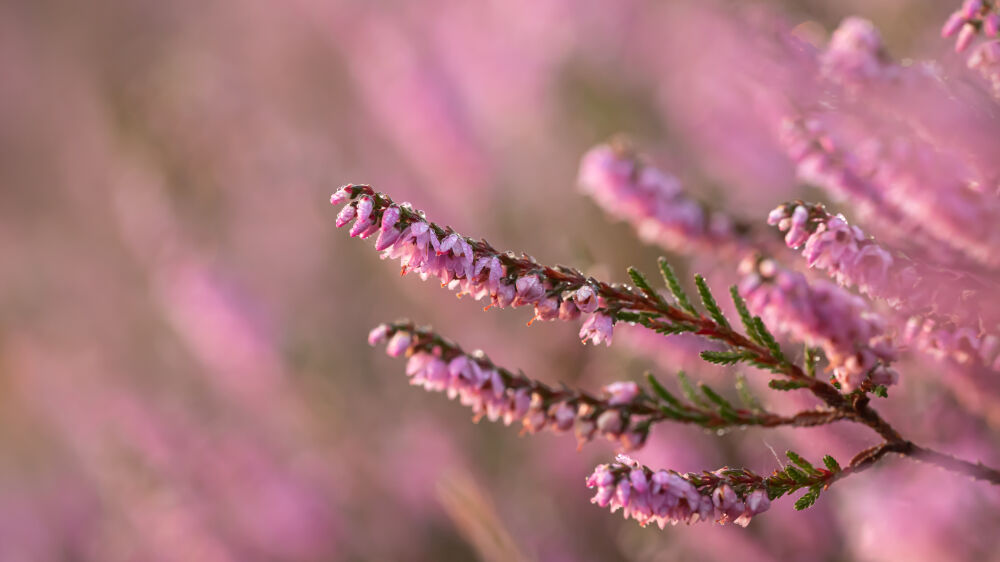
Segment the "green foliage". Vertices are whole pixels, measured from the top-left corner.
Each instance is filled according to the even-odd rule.
[[[761,341],[759,342],[763,345],[768,348],[772,356],[782,363],[787,363],[787,361],[774,337],[767,329],[762,320],[759,316],[754,316],[753,321],[756,332]]]
[[[805,388],[810,386],[808,382],[804,381],[781,379],[774,379],[769,381],[768,386],[774,390],[787,391]]]
[[[787,476],[797,483],[803,485],[807,485],[811,483],[811,477],[804,472],[793,466],[787,466],[784,471]]]
[[[683,408],[683,404],[659,382],[652,372],[647,372],[646,377],[651,388],[658,397],[672,406],[678,408]]]
[[[877,385],[873,391],[874,395],[884,398],[888,398],[888,388],[884,385]]]
[[[842,470],[839,464],[836,459],[829,455],[823,456],[823,461],[828,470],[835,473]]]
[[[702,393],[706,398],[717,406],[717,410],[720,416],[725,420],[729,422],[739,421],[739,417],[731,403],[703,382],[698,385]]]
[[[703,408],[708,408],[710,405],[695,388],[684,372],[680,371],[677,376],[683,393],[689,401]]]
[[[763,409],[760,403],[750,390],[747,383],[746,378],[742,373],[738,373],[736,377],[736,381],[735,385],[741,401],[746,408],[755,412],[759,412]]]
[[[819,359],[819,350],[812,348],[807,345],[804,350],[804,366],[806,374],[811,377],[815,377],[815,372],[816,364]]]
[[[723,314],[709,288],[704,278],[700,275],[695,275],[695,281],[699,295],[705,308],[715,323],[727,330],[731,329],[728,321]]]
[[[698,314],[685,293],[676,275],[666,259],[661,257],[658,261],[661,273],[667,286],[679,307],[697,317]]]
[[[737,286],[730,286],[730,293],[733,301],[748,337],[757,344],[764,345],[763,341],[761,340],[756,328],[753,317],[748,310],[745,300],[739,294]]]
[[[660,303],[665,305],[666,303],[662,297],[655,291],[640,271],[633,267],[629,267],[627,271],[635,286],[642,290],[644,294]]]
[[[794,505],[795,509],[799,511],[804,510],[812,506],[818,498],[821,492],[821,486],[814,486],[805,494],[796,501]]]
[[[707,350],[701,352],[700,356],[707,362],[720,365],[731,365],[752,359],[754,355],[745,351],[715,351]]]
[[[697,331],[698,327],[678,323],[673,324],[664,324],[646,325],[657,333],[664,335],[674,335],[684,333]]]
[[[617,321],[623,321],[633,323],[640,323],[642,318],[640,313],[638,313],[631,311],[619,310],[614,314]]]
[[[795,464],[804,470],[808,474],[812,476],[820,476],[822,473],[818,470],[808,461],[793,451],[789,450],[786,452],[786,456]]]

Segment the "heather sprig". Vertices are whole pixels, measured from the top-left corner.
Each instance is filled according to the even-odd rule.
[[[620,454],[614,463],[599,465],[587,479],[586,487],[597,489],[591,502],[603,507],[610,507],[612,513],[622,508],[624,518],[633,518],[643,526],[654,522],[662,529],[668,524],[714,521],[721,524],[732,523],[745,527],[754,516],[769,509],[770,502],[763,479],[747,471],[738,471],[724,468],[714,472],[680,474],[671,470],[652,470]]]
[[[529,256],[498,252],[486,240],[474,240],[427,220],[422,212],[414,210],[409,204],[397,204],[384,194],[376,193],[367,185],[348,185],[339,189],[330,199],[333,205],[346,204],[338,216],[337,226],[343,226],[355,219],[350,235],[364,238],[379,233],[375,246],[383,258],[400,259],[402,274],[416,272],[422,279],[437,278],[443,286],[458,292],[458,297],[468,293],[476,300],[490,298],[489,308],[533,306],[535,313],[531,320],[573,320],[584,314],[588,315],[580,331],[581,340],[610,345],[613,335],[614,311],[630,307],[635,298],[631,291],[595,281],[574,269],[562,266],[551,267],[540,264]]]
[[[745,527],[755,515],[768,510],[772,502],[786,495],[806,490],[794,503],[794,508],[800,511],[813,506],[822,493],[838,480],[868,469],[887,454],[912,452],[903,444],[884,443],[861,451],[843,469],[832,455],[823,456],[823,467],[816,466],[794,451],[785,451],[789,463],[765,476],[744,468],[725,467],[712,471],[684,473],[662,469],[654,471],[625,455],[618,455],[614,462],[597,466],[586,482],[587,487],[596,489],[591,502],[603,507],[610,507],[612,513],[622,508],[624,518],[633,518],[643,526],[655,522],[661,529],[670,524],[712,521],[721,524],[731,523]],[[931,455],[925,455],[922,460],[930,460]],[[919,456],[928,452],[921,449]]]
[[[791,463],[765,477],[745,468],[737,469],[726,467],[711,471],[684,474],[671,470],[653,470],[624,455],[619,455],[613,463],[599,465],[586,481],[587,487],[596,489],[592,502],[602,507],[610,507],[612,512],[622,509],[624,518],[633,518],[643,526],[655,522],[661,529],[670,524],[711,521],[721,524],[731,523],[745,527],[755,515],[768,510],[773,500],[803,489],[807,490],[795,503],[795,510],[803,510],[813,505],[821,493],[837,480],[870,466],[874,455],[884,454],[884,447],[868,449],[856,458],[844,470],[829,454],[823,459],[824,467],[818,468],[792,450],[785,453]]]
[[[761,328],[767,323],[792,340],[822,349],[840,389],[848,392],[861,388],[869,381],[869,388],[894,384],[898,379],[898,374],[888,366],[896,357],[897,353],[886,331],[884,320],[872,310],[862,298],[848,293],[833,283],[823,280],[808,281],[803,274],[781,268],[771,260],[745,260],[742,266],[746,274],[739,287],[739,293],[746,301],[746,307],[759,316],[754,319],[754,326]]]
[[[791,416],[778,415],[759,408],[749,410],[735,407],[706,385],[686,391],[696,400],[682,400],[674,396],[651,374],[647,375],[648,388],[629,381],[616,382],[603,386],[600,395],[563,387],[555,389],[518,371],[514,372],[497,365],[482,351],[466,352],[458,345],[426,327],[419,327],[408,321],[380,324],[369,335],[369,344],[386,344],[386,353],[394,357],[405,356],[408,360],[406,371],[412,384],[434,392],[442,392],[472,409],[476,420],[485,417],[491,421],[503,421],[504,425],[520,424],[524,433],[535,433],[544,429],[560,432],[573,431],[581,445],[599,435],[618,443],[624,451],[637,449],[645,443],[651,426],[666,421],[696,425],[709,429],[757,426],[765,427],[792,426],[806,427],[827,424],[847,417],[845,413],[832,409],[816,409],[803,411]],[[681,372],[679,379],[683,385],[690,385]]]
[[[632,144],[621,135],[606,143],[592,148],[582,157],[577,181],[581,190],[590,196],[610,215],[631,224],[641,239],[669,250],[688,253],[698,249],[740,256],[766,242],[753,237],[753,228],[690,197],[683,189],[679,180],[645,161]]]
[[[998,288],[983,278],[957,270],[938,267],[913,260],[904,254],[886,249],[856,226],[850,225],[842,215],[832,216],[823,206],[796,201],[777,206],[769,215],[768,222],[786,233],[786,243],[793,248],[801,248],[809,266],[826,272],[842,285],[855,287],[863,293],[885,301],[899,313],[906,328],[903,332],[906,342],[938,357],[951,357],[962,363],[974,360],[990,366],[1000,352],[995,331],[998,319],[991,301]]]

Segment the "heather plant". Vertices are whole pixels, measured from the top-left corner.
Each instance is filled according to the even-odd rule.
[[[678,178],[653,166],[623,136],[589,150],[582,158],[577,184],[610,216],[630,223],[643,241],[702,263],[711,256],[715,269],[729,267],[735,282],[724,293],[699,274],[684,281],[665,257],[659,260],[660,283],[631,266],[625,283],[599,279],[571,266],[545,264],[524,253],[503,250],[429,219],[424,212],[363,184],[346,184],[332,195],[337,227],[349,227],[350,237],[371,238],[382,259],[398,260],[402,271],[486,304],[484,309],[529,308],[532,322],[577,322],[581,342],[610,345],[623,324],[664,338],[693,337],[703,342],[702,361],[731,369],[734,392],[720,391],[681,372],[668,377],[649,372],[588,389],[548,385],[524,372],[495,364],[483,351],[469,351],[429,327],[406,320],[378,325],[367,337],[371,345],[385,344],[387,355],[405,358],[409,383],[460,401],[475,417],[520,427],[522,435],[548,431],[573,434],[580,446],[598,437],[611,441],[624,453],[644,448],[657,425],[676,422],[721,431],[754,426],[804,428],[844,422],[867,427],[879,440],[848,458],[809,459],[789,449],[786,464],[768,474],[749,467],[711,467],[689,473],[647,467],[623,454],[597,467],[584,483],[596,493],[591,501],[647,526],[708,521],[744,526],[783,496],[796,495],[795,510],[808,509],[839,481],[900,456],[987,484],[1000,485],[1000,470],[923,445],[907,438],[906,421],[891,423],[878,411],[897,397],[893,387],[906,377],[908,360],[921,354],[975,379],[996,378],[1000,369],[1000,309],[995,301],[1000,209],[996,163],[932,135],[936,124],[920,111],[938,102],[955,116],[974,114],[990,102],[977,93],[958,98],[942,87],[934,66],[893,63],[872,23],[849,17],[821,50],[789,36],[778,43],[812,80],[771,105],[774,129],[805,187],[828,202],[778,201],[766,219],[735,216],[686,192]],[[942,36],[957,34],[960,53],[980,34],[987,38],[968,63],[996,82],[987,71],[1000,18],[993,2],[968,0],[946,23]],[[765,408],[742,372],[767,382],[753,387],[779,393],[809,393],[815,405],[785,416]],[[903,98],[890,109],[886,96]]]
[[[541,560],[552,561],[994,560],[1000,547],[1000,487],[965,477],[1000,467],[1000,378],[997,373],[999,115],[996,94],[996,1],[930,0],[420,1],[163,2],[38,0],[0,3],[0,503],[0,561],[93,561]],[[360,182],[327,207],[332,183]]]

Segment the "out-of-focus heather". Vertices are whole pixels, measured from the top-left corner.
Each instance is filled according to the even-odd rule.
[[[637,243],[628,226],[608,224],[601,211],[574,188],[579,157],[617,131],[628,131],[698,199],[760,226],[773,205],[802,195],[776,129],[795,94],[797,61],[784,59],[778,32],[787,29],[820,47],[843,16],[857,13],[879,24],[891,51],[919,57],[918,42],[960,74],[965,61],[945,56],[951,45],[933,42],[951,6],[929,1],[770,2],[745,7],[731,2],[406,1],[12,1],[0,7],[0,560],[443,560],[447,559],[658,560],[986,559],[997,552],[998,492],[943,478],[932,469],[900,462],[846,484],[803,515],[778,502],[748,530],[707,526],[644,530],[589,506],[584,481],[594,465],[610,460],[612,445],[595,441],[578,453],[573,437],[543,434],[519,439],[510,427],[469,423],[468,409],[411,387],[396,365],[364,345],[370,327],[401,315],[461,336],[462,345],[486,349],[499,364],[595,391],[613,380],[635,379],[655,358],[661,372],[689,363],[692,350],[638,339],[637,348],[580,346],[577,325],[538,322],[526,329],[523,313],[481,313],[476,302],[395,275],[396,269],[360,243],[336,234],[327,196],[342,182],[368,182],[474,237],[620,281],[625,264],[653,264],[659,250]],[[804,454],[844,456],[868,444],[868,434],[846,427],[707,435],[697,428],[663,425],[654,430],[638,461],[685,471],[729,464],[768,472],[781,464],[770,452],[793,446]],[[929,444],[944,442],[992,462],[998,435],[938,389],[932,365],[903,366],[931,373],[903,380],[893,397],[926,415],[909,428]],[[977,158],[996,145],[996,136],[983,135],[966,152]],[[709,381],[732,380],[722,369],[701,368]],[[975,128],[974,116],[954,112],[956,126]],[[927,132],[944,128],[928,116]]]

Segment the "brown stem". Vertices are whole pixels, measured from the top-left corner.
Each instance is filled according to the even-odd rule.
[[[935,465],[949,471],[965,475],[975,480],[984,481],[994,484],[1000,484],[1000,471],[986,466],[980,463],[973,463],[959,459],[949,455],[918,446],[906,441],[907,449],[901,453],[917,461]]]

